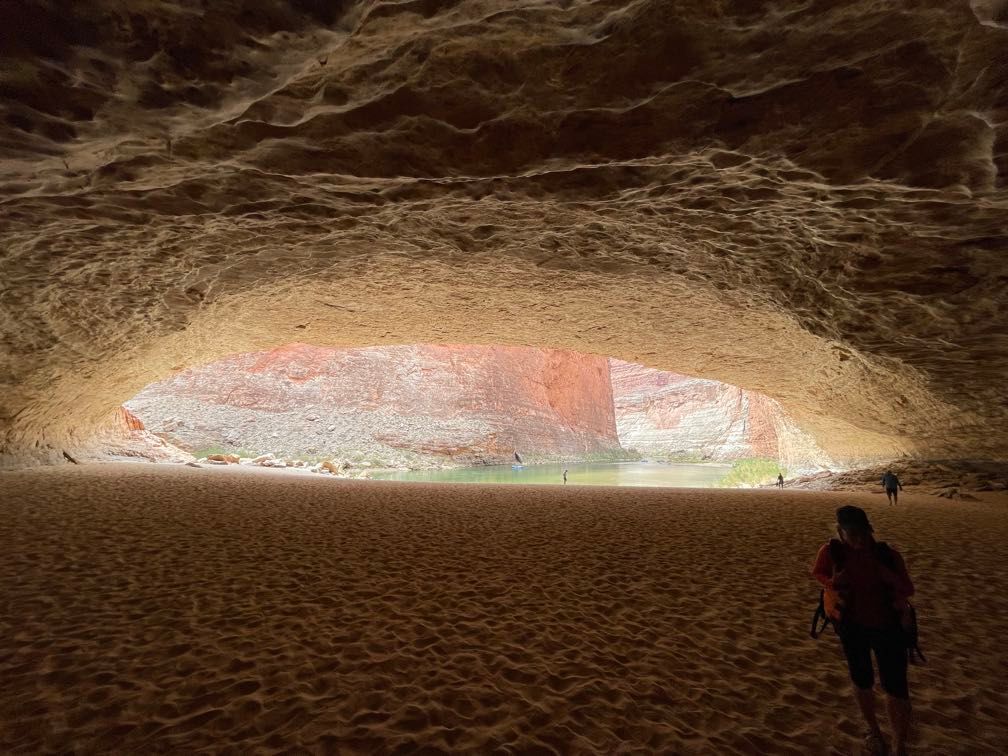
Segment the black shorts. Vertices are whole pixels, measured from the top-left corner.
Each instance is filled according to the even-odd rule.
[[[874,650],[881,686],[887,694],[896,698],[905,699],[909,698],[907,676],[908,660],[906,643],[903,631],[899,626],[883,629],[867,628],[848,622],[839,633],[849,668],[851,680],[860,689],[870,689],[874,684],[874,673],[871,656]]]

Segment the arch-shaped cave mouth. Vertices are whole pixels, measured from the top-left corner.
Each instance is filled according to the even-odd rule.
[[[299,469],[345,477],[388,477],[391,470],[420,470],[503,465],[515,468],[637,462],[736,464],[753,472],[741,482],[761,483],[783,471],[798,475],[836,465],[777,401],[757,393],[716,381],[667,372],[605,356],[548,348],[489,345],[413,345],[337,348],[295,343],[264,351],[239,354],[179,372],[146,387],[122,407],[121,419],[138,443],[157,435],[152,459],[183,458],[186,452],[202,462]],[[701,478],[685,477],[687,484],[724,479],[723,470]],[[651,475],[644,482],[673,484],[677,478]],[[527,474],[513,482],[539,482],[544,479]],[[607,482],[607,476],[593,476],[590,480]]]

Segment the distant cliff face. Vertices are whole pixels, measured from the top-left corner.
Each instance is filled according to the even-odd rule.
[[[819,467],[832,464],[826,454],[783,411],[778,403],[762,395],[718,382],[674,374],[612,359],[610,364],[617,429],[621,444],[645,455],[664,457],[699,457],[711,460],[730,460],[747,457],[765,457],[778,459],[789,470]]]
[[[526,348],[462,346],[411,346],[344,349],[291,345],[269,351],[240,355],[187,371],[147,387],[127,405],[150,429],[190,448],[219,446],[293,455],[341,456],[362,455],[383,463],[402,464],[444,461],[463,463],[509,461],[515,449],[531,458],[606,453],[619,450],[607,358],[576,353]]]
[[[339,349],[294,344],[265,352],[243,354],[183,372],[144,389],[118,414],[118,424],[126,430],[148,430],[194,451],[209,447],[288,456],[338,457],[396,465],[499,463],[510,461],[516,449],[528,460],[613,454],[627,448],[655,458],[697,458],[720,461],[749,457],[776,458],[790,471],[829,466],[832,462],[772,399],[730,385],[668,373],[625,362],[565,351],[491,346],[409,346]]]

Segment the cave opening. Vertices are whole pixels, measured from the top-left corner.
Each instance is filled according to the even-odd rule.
[[[696,486],[768,484],[780,475],[801,476],[839,466],[778,402],[760,393],[717,381],[678,374],[602,355],[537,347],[424,344],[344,348],[293,343],[266,350],[236,354],[174,373],[149,385],[125,403],[116,415],[129,443],[117,443],[119,453],[153,460],[280,469],[349,478],[466,482],[552,483],[572,481],[583,484]]]
[[[20,384],[3,398],[10,421],[0,429],[0,467],[63,463],[65,453],[77,459],[90,457],[96,438],[118,423],[117,408],[149,384],[184,370],[237,354],[267,351],[296,343],[343,348],[429,344],[453,344],[550,349],[605,356],[657,369],[721,382],[774,399],[838,466],[873,464],[924,449],[941,451],[949,436],[937,432],[948,420],[950,408],[935,399],[919,374],[894,361],[881,360],[806,329],[796,319],[763,303],[721,292],[715,297],[703,282],[671,287],[631,270],[617,276],[530,267],[504,258],[479,277],[460,276],[455,268],[394,258],[342,271],[338,284],[286,274],[247,287],[238,294],[205,296],[196,312],[152,309],[143,333],[97,331],[78,343],[65,337],[59,348],[12,365]],[[878,423],[879,416],[901,417],[899,425]]]

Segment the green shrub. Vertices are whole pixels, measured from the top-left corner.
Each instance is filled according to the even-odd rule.
[[[774,482],[779,474],[786,475],[786,470],[780,467],[776,460],[764,458],[749,458],[733,461],[731,470],[717,483],[722,487],[751,487]]]

